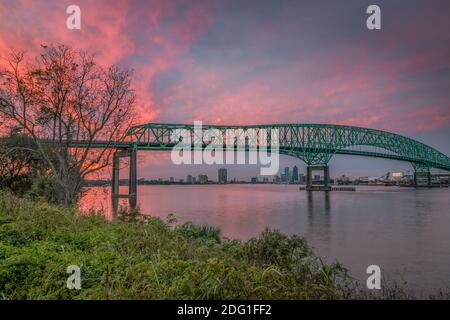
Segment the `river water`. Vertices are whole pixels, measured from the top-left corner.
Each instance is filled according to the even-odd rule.
[[[218,226],[225,237],[245,240],[256,236],[267,227],[277,229],[286,234],[297,234],[305,237],[316,253],[329,262],[337,260],[347,267],[355,278],[365,283],[366,269],[369,265],[378,265],[389,278],[400,283],[407,282],[406,287],[418,295],[436,293],[440,290],[450,292],[450,188],[434,189],[419,189],[391,187],[357,187],[357,191],[312,192],[300,191],[296,185],[158,185],[138,187],[138,203],[143,213],[160,217],[164,219],[172,212],[180,223],[187,221]],[[95,187],[88,190],[80,202],[82,210],[103,209],[107,215],[111,216],[111,201],[109,187]]]

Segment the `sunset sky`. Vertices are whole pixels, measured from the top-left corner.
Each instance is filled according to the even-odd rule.
[[[100,1],[0,0],[0,56],[5,56],[10,48],[26,50],[32,57],[40,52],[40,45],[63,43],[95,53],[99,62],[106,65],[115,64],[135,70],[134,85],[137,91],[140,122],[191,123],[195,120],[216,124],[311,123],[330,123],[363,126],[400,133],[424,142],[450,156],[450,1],[366,1],[362,0],[346,1],[228,1]],[[409,165],[390,161],[338,157],[331,163],[333,174],[376,175],[393,170],[410,169]],[[142,155],[140,176],[147,178],[174,176],[181,179],[189,172],[205,172],[216,178],[216,168],[177,168],[171,164],[168,152]],[[366,8],[372,4],[380,5],[382,14],[382,30],[366,29]],[[66,7],[73,4],[81,7],[81,30],[66,29]],[[230,176],[254,176],[253,168],[230,169]],[[304,166],[299,160],[284,157],[282,164]]]

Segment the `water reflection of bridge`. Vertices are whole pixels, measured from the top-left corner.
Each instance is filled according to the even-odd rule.
[[[229,141],[236,151],[256,151],[262,146],[266,146],[267,150],[271,152],[271,140],[275,137],[279,139],[278,153],[299,158],[307,164],[307,190],[330,190],[330,176],[328,164],[333,155],[338,154],[383,158],[409,162],[413,166],[415,186],[431,187],[431,169],[435,168],[450,171],[450,158],[433,148],[415,140],[400,135],[379,130],[350,126],[323,124],[283,124],[236,126],[203,125],[200,133],[194,125],[186,124],[170,124],[150,123],[129,128],[125,140],[120,142],[98,141],[71,141],[72,146],[92,148],[117,148],[113,160],[112,197],[115,202],[120,198],[128,198],[132,207],[136,206],[137,196],[137,150],[170,150],[182,140],[174,141],[173,137],[181,130],[187,132],[192,149],[196,149],[200,146],[193,142],[201,138],[201,150],[207,147],[214,148],[225,148]],[[128,194],[119,194],[119,160],[124,157],[130,158],[129,183]],[[312,176],[314,171],[320,171],[324,177],[322,186],[313,185]],[[205,141],[203,134],[214,130],[216,139]],[[261,130],[265,130],[265,136],[259,134]]]

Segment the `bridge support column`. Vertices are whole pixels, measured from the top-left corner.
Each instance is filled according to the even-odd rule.
[[[130,157],[129,182],[129,199],[130,207],[132,208],[136,208],[137,202],[137,150],[134,148],[129,151],[130,153]]]
[[[113,212],[117,212],[118,207],[119,191],[119,159],[120,161],[119,153],[117,150],[113,155],[113,159],[112,178],[112,194],[111,192],[113,207]]]
[[[134,147],[133,149],[116,151],[113,156],[113,165],[112,172],[113,170],[112,181],[112,190],[111,197],[112,195],[113,209],[115,213],[118,208],[118,198],[129,198],[129,204],[131,209],[136,208],[137,202],[137,151]],[[128,190],[128,194],[120,194],[119,189],[120,158],[124,157],[129,157],[130,161],[129,177],[128,182],[129,187]]]
[[[329,166],[327,165],[316,165],[312,166],[308,166],[307,169],[307,183],[306,190],[309,191],[331,191],[330,183]],[[315,171],[319,171],[323,172],[323,184],[314,184],[313,177],[313,172]]]
[[[431,188],[432,185],[431,180],[431,173],[430,171],[426,172],[415,171],[414,174],[414,185],[416,188],[421,187],[426,187]]]
[[[428,167],[424,165],[417,164],[413,164],[414,172],[414,186],[417,188],[421,187],[425,187],[432,188],[431,173],[430,167]]]

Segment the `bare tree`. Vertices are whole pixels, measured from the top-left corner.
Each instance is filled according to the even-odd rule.
[[[135,94],[131,86],[131,71],[121,69],[116,66],[102,67],[95,60],[93,56],[83,51],[77,51],[64,45],[44,47],[43,52],[34,62],[25,61],[24,52],[13,52],[7,61],[8,67],[0,71],[0,114],[7,121],[21,127],[24,132],[32,137],[40,154],[51,169],[51,175],[61,189],[61,202],[66,206],[72,205],[76,200],[85,177],[108,166],[114,148],[107,148],[100,149],[94,148],[93,141],[103,141],[106,145],[124,139],[127,128],[132,124],[135,114]],[[82,140],[83,146],[79,145]]]

